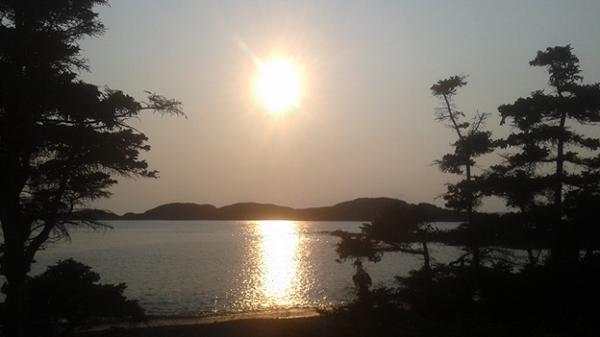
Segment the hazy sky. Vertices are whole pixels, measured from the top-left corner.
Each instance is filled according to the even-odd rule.
[[[433,112],[438,103],[430,94],[429,88],[436,80],[455,74],[468,74],[469,85],[460,91],[457,103],[467,114],[477,110],[496,114],[498,106],[546,86],[547,77],[542,69],[527,66],[537,50],[556,45],[573,44],[587,82],[600,82],[600,1],[401,1],[265,1],[121,0],[99,10],[108,30],[102,37],[84,41],[82,45],[92,71],[82,75],[85,80],[143,98],[143,90],[151,90],[182,100],[188,119],[147,115],[134,125],[149,137],[152,151],[144,155],[152,167],[160,171],[160,179],[123,180],[113,191],[113,197],[93,205],[118,212],[141,211],[166,202],[185,201],[223,205],[241,201],[266,202],[300,207],[330,204],[362,196],[390,196],[413,202],[443,203],[436,197],[445,191],[444,183],[452,177],[441,173],[431,163],[448,150],[454,134],[434,120]],[[304,98],[300,108],[275,119],[254,98],[253,80],[256,75],[254,60],[275,56],[286,57],[304,66]],[[507,131],[494,116],[488,123],[498,137]]]

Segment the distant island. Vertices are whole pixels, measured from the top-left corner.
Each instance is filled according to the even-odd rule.
[[[120,215],[105,210],[91,209],[85,209],[77,212],[77,217],[96,220],[248,220],[252,219],[271,220],[325,221],[372,221],[386,209],[392,207],[418,207],[432,221],[459,221],[464,219],[464,214],[426,203],[412,204],[398,199],[381,197],[379,198],[359,198],[354,200],[342,202],[331,206],[296,209],[279,205],[248,202],[219,207],[208,204],[184,203],[168,203],[148,210],[142,213],[127,213]]]

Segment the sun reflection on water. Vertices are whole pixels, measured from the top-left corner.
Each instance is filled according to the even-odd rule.
[[[254,221],[248,224],[245,231],[245,235],[248,240],[246,260],[242,280],[241,298],[237,301],[239,310],[255,310],[300,307],[308,305],[307,292],[311,287],[310,278],[307,263],[306,239],[302,231],[302,224],[294,221],[273,221]]]
[[[260,264],[261,284],[261,289],[267,303],[272,305],[281,306],[294,304],[294,300],[298,290],[299,255],[299,251],[300,236],[297,223],[290,221],[261,221],[257,223],[259,232],[261,237],[260,248],[261,266]]]

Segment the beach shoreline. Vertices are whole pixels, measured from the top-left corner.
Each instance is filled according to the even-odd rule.
[[[243,320],[284,320],[317,317],[321,315],[320,311],[315,308],[291,308],[287,309],[278,309],[258,311],[244,312],[220,313],[195,316],[149,316],[146,320],[133,322],[117,322],[100,324],[85,330],[84,332],[97,332],[115,329],[129,329],[152,328],[171,326],[182,326],[203,325]]]
[[[332,320],[313,309],[293,309],[289,310],[277,310],[273,312],[261,312],[218,315],[207,317],[188,317],[158,318],[150,319],[145,322],[112,324],[80,332],[75,335],[81,337],[157,337],[176,336],[180,337],[195,336],[218,337],[242,336],[253,337],[270,337],[280,336],[295,337],[318,336],[334,336]]]

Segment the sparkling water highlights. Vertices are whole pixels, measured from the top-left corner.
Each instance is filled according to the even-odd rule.
[[[309,292],[313,284],[312,277],[306,272],[310,269],[309,262],[306,258],[309,254],[306,235],[302,231],[302,224],[292,221],[257,221],[248,223],[247,227],[248,249],[247,262],[243,273],[246,277],[243,283],[246,288],[241,291],[246,295],[241,300],[240,306],[256,309],[302,307],[310,304]]]
[[[302,287],[301,281],[299,278],[300,261],[299,260],[300,255],[298,250],[303,248],[300,237],[297,224],[291,221],[261,221],[257,223],[257,230],[261,236],[260,253],[260,273],[262,293],[264,294],[264,303],[268,306],[274,305],[281,306],[300,304],[301,300],[297,297]]]
[[[266,221],[114,221],[109,223],[114,229],[96,231],[83,228],[72,230],[72,241],[51,246],[38,254],[32,271],[35,275],[58,260],[72,257],[90,266],[101,275],[103,283],[127,283],[126,296],[139,302],[150,315],[178,315],[189,316],[212,313],[249,312],[329,306],[342,303],[352,295],[352,277],[354,269],[351,263],[337,263],[335,248],[338,238],[327,233],[335,230],[358,231],[361,223],[341,222]],[[405,273],[422,265],[421,258],[411,255],[389,253],[377,264],[366,263],[365,267],[376,284],[394,281],[394,275]],[[432,245],[432,258],[444,257],[453,258],[463,253],[458,249]]]

